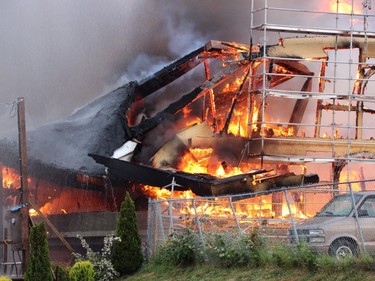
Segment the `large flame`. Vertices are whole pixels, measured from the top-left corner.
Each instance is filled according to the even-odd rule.
[[[269,218],[289,218],[290,215],[288,206],[285,202],[277,203],[272,203],[272,195],[268,195],[260,197],[253,198],[233,203],[233,205],[236,215],[240,223],[250,219]],[[184,206],[179,209],[180,214],[190,216],[197,214],[204,215],[209,218],[227,218],[233,216],[233,211],[227,199],[223,198],[216,198],[213,200],[201,200],[203,201],[196,200],[195,206],[190,202],[185,202]],[[311,217],[313,214],[305,214],[299,204],[299,203],[291,205],[292,214],[297,218],[304,218]],[[303,202],[303,195],[298,195],[299,202]],[[281,211],[276,211],[277,208]]]
[[[221,178],[226,177],[232,176],[245,173],[238,167],[235,167],[228,165],[224,162],[216,162],[216,156],[212,148],[202,148],[204,149],[196,148],[192,148],[182,156],[177,166],[178,170],[194,174],[210,174]],[[212,157],[213,161],[210,161]]]

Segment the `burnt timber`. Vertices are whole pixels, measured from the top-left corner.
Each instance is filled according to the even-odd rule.
[[[159,169],[98,155],[90,154],[96,162],[100,163],[109,168],[112,175],[130,181],[153,186],[164,187],[170,187],[173,177],[176,183],[175,190],[190,190],[195,194],[199,196],[217,196],[230,194],[253,193],[265,191],[277,191],[280,187],[301,186],[305,184],[311,184],[319,182],[319,176],[314,174],[308,175],[297,175],[290,173],[279,176],[261,178],[256,178],[256,176],[267,172],[267,170],[259,170],[225,178],[219,178],[206,174],[192,174],[178,171],[174,171]]]
[[[306,162],[315,161],[319,162],[319,156],[311,156],[311,153],[316,153],[317,151],[321,153],[330,153],[332,150],[332,140],[329,138],[290,138],[267,138],[263,140],[259,139],[253,139],[249,140],[243,139],[238,139],[236,143],[244,145],[248,141],[247,151],[249,157],[270,156],[279,156],[278,161],[293,162]],[[366,153],[367,157],[358,158],[358,160],[363,159],[370,159],[375,158],[375,141],[371,140],[359,140],[335,139],[335,157],[339,159],[345,159],[347,156],[347,148],[349,141],[351,146],[351,153]],[[192,138],[192,146],[197,147],[203,147],[207,146],[218,147],[225,147],[227,140],[219,138],[210,138],[198,137],[196,138]],[[320,160],[326,159],[325,162],[334,162],[333,158],[324,157]]]
[[[319,137],[321,111],[339,108],[337,104],[322,105],[323,92],[311,93],[310,77],[314,74],[300,62],[304,59],[315,58],[323,59],[322,66],[328,58],[326,50],[334,48],[336,44],[339,49],[348,48],[348,37],[339,37],[337,43],[335,36],[320,37],[290,38],[283,40],[283,45],[266,46],[257,50],[245,45],[216,41],[210,41],[204,46],[177,60],[153,75],[139,82],[131,82],[98,99],[73,113],[66,120],[39,128],[28,133],[27,143],[29,151],[29,173],[31,177],[46,179],[59,184],[65,184],[75,187],[82,187],[82,182],[77,180],[77,175],[102,178],[105,174],[104,168],[87,155],[90,153],[110,157],[116,149],[129,140],[134,139],[143,140],[148,133],[160,125],[168,118],[180,112],[184,108],[226,83],[238,73],[246,70],[251,63],[262,62],[262,50],[266,51],[267,55],[276,57],[269,65],[269,71],[275,76],[267,78],[270,89],[300,74],[306,78],[304,85],[295,95],[292,91],[285,94],[296,100],[293,111],[288,119],[291,127],[297,132],[309,99],[318,99],[317,108],[317,123],[315,137],[311,138],[285,137],[273,137],[260,139],[259,135],[251,134],[249,138],[237,138],[233,148],[240,151],[247,147],[245,159],[262,157],[264,161],[273,157],[284,158],[285,162],[294,162],[287,157],[299,158],[299,162],[309,162],[311,152],[325,154],[332,151],[332,142],[334,141],[334,153],[330,161],[338,161],[347,156],[347,145],[351,146],[350,153],[368,153],[368,160],[375,153],[375,146],[372,140],[362,140],[361,123],[363,113],[373,113],[373,111],[357,105],[346,107],[359,114],[356,139],[325,139]],[[216,58],[223,60],[227,66],[220,72],[206,78],[203,83],[182,95],[162,110],[132,126],[127,119],[128,111],[138,97],[143,99],[151,96],[158,91],[199,66],[204,60]],[[1,139],[0,152],[2,156],[1,161],[4,165],[18,169],[17,142],[14,138]],[[250,90],[248,84],[249,79],[244,79],[239,90],[232,96],[244,98],[243,92],[249,91],[252,99],[260,96],[260,89],[263,83],[261,75],[253,75],[252,80],[253,85]],[[375,57],[375,38],[353,38],[355,47],[362,49],[368,44],[367,57]],[[214,137],[207,139],[200,137],[190,139],[192,147],[200,147],[202,143],[224,143],[228,139],[219,137],[214,131]],[[232,109],[219,115],[227,124],[232,117]],[[374,99],[364,95],[353,94],[350,98],[359,100]],[[90,189],[101,188],[99,180],[99,186],[94,183],[85,184],[84,188]],[[230,102],[233,108],[238,104],[236,97],[232,102],[227,100],[219,101],[226,105]],[[337,94],[329,98],[347,100],[348,96]],[[221,135],[227,135],[226,130],[220,130]],[[368,72],[368,76],[373,74],[372,67]],[[276,95],[285,93],[276,91]]]

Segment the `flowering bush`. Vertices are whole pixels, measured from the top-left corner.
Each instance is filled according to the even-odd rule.
[[[78,261],[82,261],[87,260],[91,262],[93,266],[95,274],[95,280],[102,281],[110,281],[114,280],[114,278],[119,276],[119,273],[115,270],[111,261],[111,249],[114,241],[118,241],[121,239],[112,235],[104,237],[104,245],[100,253],[93,251],[90,247],[86,240],[80,235],[76,237],[79,238],[81,242],[82,247],[86,250],[86,255],[82,255],[78,253],[73,253],[74,258]]]

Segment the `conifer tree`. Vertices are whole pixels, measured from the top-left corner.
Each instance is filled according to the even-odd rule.
[[[120,210],[119,218],[117,222],[116,234],[122,241],[115,241],[113,248],[112,264],[113,264],[115,270],[120,273],[121,276],[126,274],[130,274],[135,272],[142,266],[143,260],[143,256],[141,248],[141,240],[140,236],[136,217],[135,206],[133,201],[130,196],[128,192],[126,192],[125,200],[122,202]]]
[[[51,269],[51,264],[49,254],[48,244],[46,230],[44,225],[42,221],[42,223],[37,224],[31,228],[30,237],[30,248],[31,252],[30,261],[24,279],[26,281],[34,281],[38,280],[49,281],[53,281],[53,277]]]

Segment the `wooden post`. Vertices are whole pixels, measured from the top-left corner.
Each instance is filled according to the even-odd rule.
[[[0,162],[0,241],[3,241],[4,239],[4,203],[3,186],[2,169],[2,165]],[[0,250],[0,262],[4,261],[3,260],[3,250]]]
[[[6,228],[4,228],[4,233],[3,237],[4,242],[3,247],[3,258],[2,262],[6,263],[5,264],[3,270],[3,271],[5,275],[7,274],[7,270],[8,254],[8,243],[5,241],[8,241],[8,229]]]
[[[18,98],[17,102],[18,116],[18,122],[19,144],[20,164],[21,200],[23,206],[20,211],[21,213],[21,224],[22,254],[22,268],[23,274],[26,272],[30,257],[29,235],[30,231],[29,226],[29,218],[28,195],[28,184],[27,167],[26,138],[25,107],[24,98]]]

